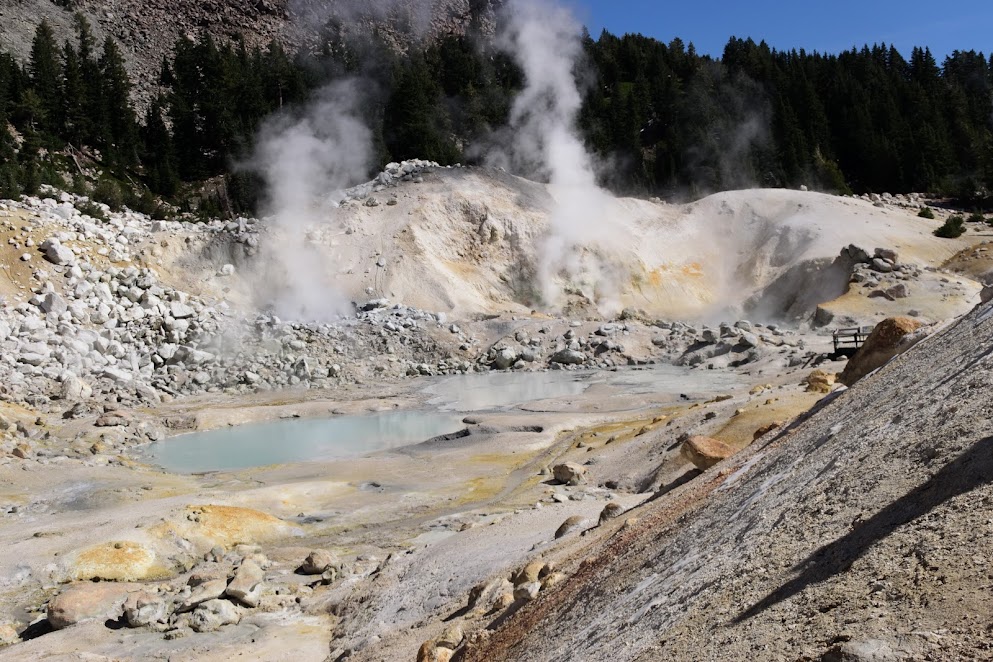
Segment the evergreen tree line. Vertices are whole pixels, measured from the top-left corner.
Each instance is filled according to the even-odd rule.
[[[122,174],[140,167],[143,154],[142,127],[138,124],[131,101],[131,84],[116,42],[109,38],[98,47],[89,25],[81,15],[76,16],[74,39],[60,45],[50,25],[43,21],[36,30],[28,62],[22,67],[8,53],[0,53],[0,194],[7,196],[19,192],[34,193],[42,182],[61,183],[57,164],[42,155],[71,146],[77,150],[89,150],[108,167]],[[12,126],[21,138],[16,140],[8,128]]]
[[[940,66],[928,49],[915,48],[907,61],[893,46],[877,45],[833,55],[775,50],[751,40],[730,39],[720,60],[701,55],[678,39],[667,44],[639,35],[614,36],[605,31],[596,39],[584,34],[586,95],[578,126],[601,165],[603,183],[617,192],[641,194],[694,194],[749,185],[792,187],[804,184],[832,191],[927,192],[971,198],[993,188],[993,59],[972,51],[952,53]],[[237,166],[249,157],[260,125],[274,112],[304,104],[316,88],[342,76],[359,76],[368,83],[362,105],[375,139],[376,166],[416,156],[445,163],[472,162],[493,130],[506,124],[513,98],[525,81],[512,59],[479,39],[451,36],[400,55],[374,33],[355,36],[335,22],[325,27],[320,53],[288,54],[276,43],[264,49],[204,39],[178,41],[172,57],[163,61],[158,91],[140,118],[130,99],[131,87],[120,52],[111,38],[98,47],[83,16],[77,16],[74,37],[60,45],[46,22],[39,25],[27,64],[0,52],[0,196],[34,192],[42,181],[60,184],[56,164],[42,156],[71,148],[99,161],[113,175],[175,200],[186,184],[224,175],[232,209],[242,211],[256,206],[261,186]]]

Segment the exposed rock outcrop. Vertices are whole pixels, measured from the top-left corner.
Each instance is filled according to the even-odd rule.
[[[840,381],[847,386],[850,386],[909,347],[921,337],[911,335],[924,325],[921,321],[907,317],[893,317],[880,322],[871,333],[863,345],[849,361],[840,376]]]

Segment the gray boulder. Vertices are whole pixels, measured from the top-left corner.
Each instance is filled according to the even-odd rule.
[[[892,263],[898,263],[898,254],[894,250],[881,248],[875,248],[874,257],[882,259],[887,260]]]
[[[882,258],[876,258],[872,259],[871,264],[872,269],[878,272],[883,273],[888,273],[892,272],[894,268],[892,263]]]
[[[190,626],[194,631],[202,633],[215,631],[224,625],[240,623],[241,613],[238,607],[228,601],[215,599],[205,602],[197,607],[190,619]]]
[[[559,526],[554,535],[555,540],[561,538],[584,525],[584,519],[580,516],[576,515],[568,518]]]
[[[899,283],[885,290],[887,294],[894,299],[907,298],[909,294],[907,286],[905,283]]]
[[[517,352],[510,348],[503,348],[498,351],[494,357],[493,366],[498,369],[506,369],[512,366],[517,361],[518,357]]]
[[[46,260],[57,265],[64,265],[72,263],[76,260],[75,255],[71,250],[63,246],[57,240],[47,240],[47,247],[44,247]]]
[[[124,615],[130,627],[148,627],[166,623],[169,613],[167,603],[161,596],[144,591],[130,594],[124,604]]]
[[[329,568],[337,567],[339,563],[337,558],[330,552],[326,550],[313,550],[306,558],[300,568],[300,572],[309,575],[319,575]]]
[[[61,390],[61,395],[62,399],[71,401],[87,399],[92,396],[92,389],[89,385],[74,374],[70,374],[62,381]]]
[[[226,595],[246,606],[254,608],[259,604],[263,588],[264,571],[252,560],[246,560],[239,567],[234,577],[225,590]]]
[[[760,340],[754,334],[747,332],[742,332],[738,338],[738,344],[748,348],[754,348],[759,346]]]
[[[553,466],[553,475],[556,481],[560,483],[575,486],[585,481],[586,467],[573,463],[563,463]]]
[[[568,365],[581,365],[585,363],[585,355],[581,352],[571,349],[566,349],[555,353],[549,360],[553,363]]]
[[[177,320],[185,319],[193,317],[196,314],[193,308],[186,304],[179,301],[174,301],[170,303],[170,313],[173,318]]]
[[[60,315],[68,310],[68,305],[64,298],[55,292],[49,292],[44,297],[39,305],[42,311],[46,313],[51,313],[56,315]]]

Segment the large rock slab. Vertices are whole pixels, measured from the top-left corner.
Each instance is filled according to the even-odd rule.
[[[881,321],[873,330],[863,345],[849,361],[840,376],[840,381],[847,386],[851,386],[862,378],[914,344],[906,340],[909,335],[920,329],[923,325],[919,320],[907,317],[894,317]]]
[[[257,510],[233,506],[217,505],[206,505],[188,506],[180,516],[172,518],[152,528],[150,532],[157,537],[168,539],[174,536],[179,536],[193,541],[197,548],[206,551],[217,545],[228,549],[238,544],[254,544],[282,537],[287,537],[299,534],[301,529],[282,520]]]
[[[227,587],[227,579],[219,578],[204,581],[193,586],[190,593],[178,606],[178,610],[182,612],[191,610],[203,603],[221,598],[224,594]]]
[[[734,449],[719,440],[703,436],[692,436],[683,443],[680,454],[700,470],[706,470],[735,453]]]
[[[48,602],[47,617],[53,628],[62,629],[85,621],[97,619],[103,620],[120,618],[122,607],[130,592],[135,589],[134,585],[114,583],[94,583],[86,582],[69,585]]]
[[[256,563],[250,560],[246,560],[239,567],[230,583],[226,588],[225,595],[248,607],[257,607],[261,598],[263,587],[264,572]]]

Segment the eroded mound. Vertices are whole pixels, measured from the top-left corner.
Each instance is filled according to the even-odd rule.
[[[313,227],[277,230],[270,240],[220,246],[223,237],[184,257],[183,266],[215,271],[226,261],[237,264],[240,283],[231,287],[260,306],[280,298],[287,287],[336,287],[347,300],[360,301],[381,297],[460,316],[504,312],[540,312],[612,316],[627,308],[660,318],[696,318],[747,313],[760,319],[809,319],[817,305],[845,294],[855,262],[839,259],[839,252],[848,245],[899,251],[902,261],[919,266],[942,263],[963,245],[931,235],[934,223],[898,207],[880,208],[865,200],[786,190],[752,190],[721,193],[688,205],[670,205],[632,199],[605,199],[601,233],[578,232],[549,238],[549,216],[566,195],[548,187],[485,168],[427,169],[418,180],[378,191],[325,212],[325,222]],[[296,240],[305,234],[305,248],[317,250],[324,272],[303,278],[285,259],[275,259],[266,249]],[[563,268],[547,273],[554,242],[557,259]]]

